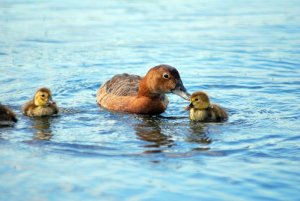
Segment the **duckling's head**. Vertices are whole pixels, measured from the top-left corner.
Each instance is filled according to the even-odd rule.
[[[198,110],[203,110],[208,108],[211,107],[210,101],[208,96],[205,92],[199,91],[194,93],[193,93],[190,98],[190,105],[185,108],[186,110],[190,110],[191,108],[200,109]]]
[[[146,76],[147,80],[147,85],[152,94],[158,94],[173,93],[183,98],[188,100],[190,95],[186,90],[184,86],[180,77],[179,73],[176,68],[173,67],[168,65],[163,64],[154,67],[149,70]]]
[[[52,99],[52,95],[50,89],[46,88],[41,88],[35,93],[34,100],[34,104],[37,106],[48,106],[49,104],[53,102]]]

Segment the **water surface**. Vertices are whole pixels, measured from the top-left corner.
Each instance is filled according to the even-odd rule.
[[[300,119],[300,5],[298,1],[221,1],[124,1],[54,1],[15,0],[0,2],[0,101],[14,109],[20,121],[12,128],[0,128],[0,200],[294,200],[300,200],[300,154]],[[207,91],[213,101],[227,108],[230,118],[226,123],[191,123],[184,108],[188,103],[174,95],[169,95],[170,103],[167,111],[160,116],[147,116],[112,113],[97,107],[95,95],[98,87],[115,74],[128,72],[143,75],[152,67],[163,62],[177,68],[187,89],[191,92],[201,90]],[[36,89],[42,86],[51,88],[56,102],[62,109],[60,116],[45,118],[30,118],[22,116],[20,106],[32,97]]]

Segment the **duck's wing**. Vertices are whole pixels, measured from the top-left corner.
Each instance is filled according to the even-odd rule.
[[[101,88],[104,88],[107,94],[112,94],[118,96],[136,96],[138,92],[139,88],[139,84],[142,78],[142,77],[135,75],[123,74],[120,74],[116,75],[109,80],[103,85],[102,84]]]

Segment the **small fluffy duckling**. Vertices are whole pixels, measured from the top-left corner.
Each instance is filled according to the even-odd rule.
[[[22,109],[24,114],[28,116],[49,116],[55,114],[57,114],[59,110],[55,103],[52,99],[52,95],[50,89],[46,88],[43,87],[43,88],[38,89],[34,96],[33,100],[29,101],[30,102],[25,103]]]
[[[1,104],[0,105],[0,127],[3,126],[12,126],[16,121],[17,123],[17,119],[15,113],[9,108]]]
[[[190,112],[189,116],[192,121],[211,122],[217,122],[224,121],[228,119],[228,115],[225,110],[218,105],[216,104],[210,103],[210,101],[208,95],[204,92],[200,91],[192,94],[190,98],[191,104],[184,109],[191,111]]]

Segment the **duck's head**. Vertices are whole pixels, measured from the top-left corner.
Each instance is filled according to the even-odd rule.
[[[210,101],[208,96],[205,92],[199,91],[193,93],[190,98],[190,105],[185,108],[187,110],[191,110],[189,109],[193,108],[201,110],[207,109],[211,107]]]
[[[190,95],[185,88],[180,77],[179,73],[176,68],[173,67],[168,65],[159,65],[150,69],[145,77],[147,78],[146,80],[148,88],[149,88],[150,92],[154,94],[158,94],[173,93],[187,100],[188,100]]]
[[[46,88],[42,87],[44,88],[40,88],[35,94],[34,99],[34,104],[37,106],[47,106],[51,103],[54,103],[52,99],[52,95],[50,89]]]

